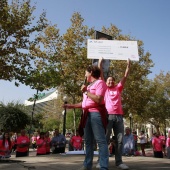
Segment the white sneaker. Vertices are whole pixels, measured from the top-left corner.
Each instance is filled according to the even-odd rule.
[[[124,164],[121,164],[117,166],[119,168],[125,170],[129,169],[129,167],[128,166]]]
[[[100,169],[100,166],[99,161],[96,166],[97,169]]]

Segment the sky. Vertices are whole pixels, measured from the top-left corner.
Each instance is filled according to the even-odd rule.
[[[144,50],[151,53],[151,58],[155,64],[153,68],[151,68],[152,73],[147,77],[152,79],[162,71],[166,74],[170,69],[170,24],[169,20],[170,14],[170,1],[168,0],[113,0],[32,0],[32,4],[36,3],[36,9],[34,13],[35,16],[39,16],[44,9],[46,11],[48,20],[53,24],[57,24],[57,26],[60,30],[60,35],[64,34],[71,24],[70,20],[74,12],[79,12],[84,20],[84,25],[87,25],[89,28],[94,27],[96,31],[97,29],[99,32],[104,25],[108,29],[112,23],[114,25],[122,31],[121,33],[126,35],[130,35],[137,40],[142,40],[144,44]],[[0,80],[0,101],[4,103],[13,102],[17,102],[24,103],[24,101],[33,96],[37,92],[28,86],[26,86],[21,84],[19,87],[15,87],[14,82],[11,82]]]

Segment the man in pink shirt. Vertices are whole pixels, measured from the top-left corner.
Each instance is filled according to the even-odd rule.
[[[21,134],[17,139],[17,146],[16,153],[16,157],[28,156],[29,149],[30,141],[28,137],[29,136],[24,135],[26,134],[25,130],[21,130]]]
[[[78,130],[76,130],[76,135],[71,138],[71,143],[73,147],[73,148],[75,151],[80,150],[82,150],[82,138],[79,134]]]
[[[108,114],[108,122],[106,135],[107,141],[109,141],[112,130],[113,129],[115,137],[115,164],[118,168],[123,169],[129,169],[129,167],[127,165],[123,164],[122,158],[123,142],[124,130],[123,113],[121,99],[121,93],[123,89],[125,83],[129,73],[130,67],[130,61],[129,58],[127,61],[127,65],[126,70],[124,76],[121,81],[117,84],[115,84],[115,78],[109,76],[106,81],[107,89],[105,93],[105,98],[104,96],[105,104]],[[98,64],[101,70],[101,79],[105,80],[104,79],[102,70],[102,59],[100,59]]]
[[[162,149],[163,143],[161,139],[160,140],[159,135],[157,132],[154,139],[153,137],[152,144],[154,153],[154,157],[159,158],[163,158],[163,154]]]

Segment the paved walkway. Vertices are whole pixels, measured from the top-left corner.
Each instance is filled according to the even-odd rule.
[[[34,151],[30,151],[30,153],[29,157],[25,157],[15,158],[15,157],[14,153],[10,159],[11,162],[0,161],[0,170],[78,170],[82,165],[82,163],[84,159],[84,155],[77,155],[53,154],[41,156],[36,156],[36,152]],[[145,157],[140,156],[132,157],[123,157],[123,161],[130,167],[130,170],[170,170],[170,159],[165,158],[161,159],[152,157],[152,152],[151,150],[147,150],[147,156]],[[114,164],[114,157],[110,157],[109,160],[109,170],[116,170],[117,168]],[[97,169],[95,168],[97,161],[97,157],[95,154],[94,159],[94,166],[93,170]]]

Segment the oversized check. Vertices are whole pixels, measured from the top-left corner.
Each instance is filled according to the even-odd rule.
[[[87,58],[92,59],[99,59],[102,57],[103,59],[120,60],[126,60],[129,58],[130,60],[134,60],[139,61],[138,48],[137,41],[131,41],[113,40],[100,40],[88,39],[87,46]]]

